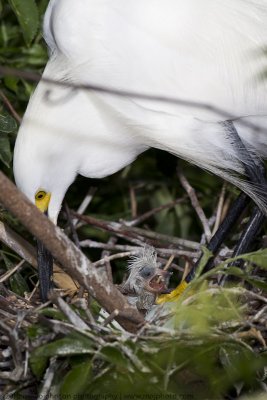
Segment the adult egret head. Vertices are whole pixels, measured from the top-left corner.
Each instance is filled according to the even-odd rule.
[[[267,156],[266,135],[251,129],[251,122],[265,128],[267,124],[267,95],[266,84],[259,85],[254,81],[265,66],[265,58],[253,56],[261,47],[265,48],[267,41],[267,6],[264,0],[201,0],[160,0],[152,2],[148,0],[89,0],[51,0],[44,19],[44,35],[50,51],[50,57],[41,80],[31,99],[18,135],[14,156],[14,171],[17,185],[32,201],[56,223],[64,196],[68,188],[78,174],[93,178],[100,178],[112,174],[130,163],[142,152],[151,146],[168,151],[216,174],[235,184],[252,197],[261,208],[266,210],[266,198],[262,189],[240,178],[253,159],[257,166],[259,158]],[[215,113],[209,108],[138,99],[133,96],[118,97],[91,90],[73,90],[72,84],[89,84],[90,82],[123,90],[181,98],[201,104],[213,105],[233,115],[233,120],[244,147],[240,146],[233,133],[221,116]],[[44,78],[52,79],[70,86],[48,85]]]

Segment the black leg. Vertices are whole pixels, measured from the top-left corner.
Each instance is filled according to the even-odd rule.
[[[46,249],[41,241],[37,240],[37,258],[38,270],[40,289],[40,293],[41,301],[45,303],[48,299],[48,294],[50,290],[53,286],[52,280],[53,272],[53,258],[50,252]]]
[[[250,249],[252,243],[255,238],[259,232],[262,226],[266,219],[265,215],[260,211],[258,207],[253,208],[253,213],[242,234],[234,250],[233,257],[243,254],[247,253]],[[222,287],[227,281],[232,281],[236,280],[230,275],[225,275],[220,279],[219,283]],[[230,264],[230,266],[234,266],[242,268],[245,263],[240,259]]]
[[[242,192],[237,199],[236,199],[225,218],[212,238],[207,246],[208,250],[210,250],[215,256],[218,251],[222,243],[226,239],[230,232],[233,226],[236,222],[248,204],[249,203],[249,199],[247,195]],[[189,282],[194,278],[196,271],[201,260],[201,256],[200,258],[193,267],[190,272],[186,277],[186,281]],[[214,257],[208,261],[204,273],[213,268]]]
[[[232,122],[231,121],[223,123],[223,124],[231,136],[232,141],[238,152],[242,152],[246,157],[247,162],[244,166],[245,171],[250,181],[261,186],[266,188],[267,192],[267,182],[265,176],[265,172],[263,164],[258,158],[254,160],[239,136]],[[249,199],[247,195],[243,193],[241,193],[234,203],[232,207],[229,211],[226,217],[211,240],[207,247],[215,256],[222,243],[228,235],[232,227],[238,219],[241,214],[249,203]],[[259,208],[255,206],[252,216],[236,246],[234,256],[242,254],[248,251],[252,242],[260,229],[265,220],[265,216]],[[195,265],[187,276],[185,281],[188,283],[193,279],[201,258]],[[206,264],[205,271],[210,270],[213,266],[213,258]]]

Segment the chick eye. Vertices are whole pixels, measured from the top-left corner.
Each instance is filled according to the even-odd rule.
[[[146,266],[141,270],[140,275],[144,278],[150,278],[148,277],[152,276],[153,272],[153,269],[151,268],[152,267]]]
[[[46,192],[44,191],[40,191],[36,193],[35,198],[37,200],[41,200],[45,198],[46,194]]]

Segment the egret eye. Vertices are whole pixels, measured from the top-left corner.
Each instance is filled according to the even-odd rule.
[[[47,193],[44,191],[38,191],[35,196],[35,199],[38,200],[43,200],[45,197]]]

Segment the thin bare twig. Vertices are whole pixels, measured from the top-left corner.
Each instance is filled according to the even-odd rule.
[[[80,244],[77,232],[75,228],[75,227],[70,210],[66,202],[65,204],[65,208],[67,219],[70,229],[72,237],[74,241],[74,242],[78,248],[80,248]]]
[[[105,256],[105,257],[93,263],[94,268],[95,267],[99,267],[103,266],[108,262],[118,259],[126,258],[139,253],[141,251],[135,250],[137,251],[133,251],[118,253],[109,256]]]
[[[0,277],[0,283],[2,283],[8,279],[21,268],[21,267],[25,262],[25,260],[23,260],[19,262],[15,267],[8,271]]]
[[[54,377],[58,366],[57,365],[57,359],[56,357],[52,357],[50,361],[50,364],[46,371],[44,378],[44,382],[42,388],[38,397],[38,400],[48,399],[51,396],[49,396]]]
[[[131,214],[133,220],[134,219],[137,217],[137,202],[135,192],[135,188],[132,186],[131,185],[129,190],[130,192]]]
[[[111,323],[119,314],[119,312],[116,308],[104,321],[103,326],[105,327]]]
[[[191,203],[197,214],[202,224],[206,239],[208,243],[211,237],[211,232],[208,221],[202,208],[201,207],[194,189],[190,184],[184,175],[178,167],[177,169],[177,174],[182,185],[186,191],[190,199]]]
[[[161,212],[162,211],[167,209],[172,208],[181,203],[184,202],[185,198],[184,197],[175,200],[171,202],[158,207],[151,210],[133,220],[129,221],[123,221],[123,222],[126,226],[133,227],[139,225],[156,214]]]
[[[89,327],[80,317],[63,299],[54,292],[50,297],[51,301],[57,305],[58,307],[68,319],[70,323],[74,325],[78,328],[82,330],[87,330],[90,328]]]
[[[90,187],[84,199],[80,205],[77,211],[79,214],[83,214],[86,210],[87,208],[90,204],[97,190],[97,188],[95,187]],[[73,225],[76,226],[79,221],[77,218],[75,219],[73,219]]]
[[[19,124],[21,124],[22,119],[16,111],[9,100],[6,96],[2,90],[0,90],[0,96],[2,99],[6,107],[10,112],[14,118],[18,123]]]
[[[222,216],[224,204],[226,191],[226,182],[224,182],[220,195],[219,199],[216,213],[216,217],[212,232],[212,236],[215,234],[220,225],[222,220]]]
[[[105,259],[105,264],[104,262],[106,272],[107,274],[108,279],[112,282],[113,282],[112,268],[111,267],[110,261],[108,258],[110,255],[110,251],[106,249],[102,250],[101,259]],[[115,245],[117,242],[117,238],[113,236],[111,237],[110,237],[108,241],[108,245]]]

